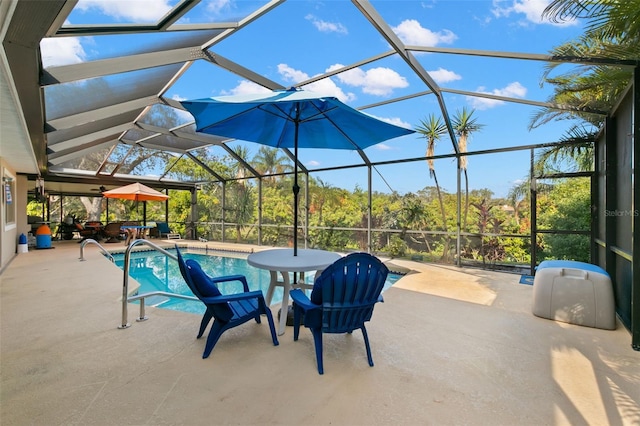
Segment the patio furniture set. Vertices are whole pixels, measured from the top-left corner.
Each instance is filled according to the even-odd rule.
[[[72,222],[72,225],[64,224],[60,224],[56,232],[56,236],[60,239],[73,239],[73,235],[77,233],[83,241],[90,238],[99,241],[105,239],[106,243],[124,242],[127,246],[134,239],[142,239],[150,237],[173,239],[181,239],[181,235],[172,231],[166,222],[156,222],[155,225],[143,225],[138,221],[122,221],[110,222],[106,225],[99,221],[88,221],[84,223]]]
[[[358,329],[362,331],[369,366],[374,366],[365,323],[371,320],[375,303],[383,302],[382,293],[389,270],[378,258],[367,253],[353,253],[345,256],[322,250],[300,249],[295,255],[293,249],[270,249],[249,254],[247,260],[250,265],[270,271],[270,284],[265,298],[261,290],[251,292],[244,275],[209,277],[195,260],[189,259],[185,261],[176,245],[181,274],[189,287],[207,308],[201,322],[197,338],[202,337],[209,323],[213,320],[202,358],[207,358],[223,332],[253,319],[259,324],[263,315],[267,318],[273,344],[279,344],[277,335],[283,336],[287,319],[288,300],[291,296],[293,315],[293,340],[298,341],[301,325],[311,330],[314,342],[318,372],[323,375],[323,333],[349,334]],[[568,261],[546,261],[541,264],[534,283],[532,314],[543,318],[603,329],[615,329],[615,315],[611,282],[605,271],[593,265]],[[283,297],[277,334],[272,314],[269,308],[276,287],[283,287]],[[216,284],[235,280],[242,284],[243,292],[223,296]],[[305,283],[304,273],[317,270],[313,286]]]
[[[322,339],[323,333],[350,333],[359,328],[363,335],[368,362],[373,367],[373,362],[365,323],[371,319],[375,303],[383,301],[381,295],[389,270],[378,258],[366,253],[353,253],[343,257],[338,254],[319,250],[299,250],[295,257],[290,249],[275,249],[254,253],[249,256],[250,264],[271,271],[271,280],[266,299],[261,291],[250,291],[244,275],[236,275],[213,278],[207,275],[193,258],[185,260],[176,245],[178,260],[182,276],[191,290],[207,306],[196,338],[201,338],[209,323],[213,320],[202,357],[207,359],[223,332],[252,320],[261,323],[261,315],[266,316],[274,346],[279,345],[273,318],[269,307],[275,286],[284,286],[283,308],[287,306],[289,291],[293,300],[294,324],[294,340],[298,340],[301,325],[311,330],[314,340],[318,373],[324,374],[323,363]],[[325,269],[316,275],[315,283],[310,288],[299,281],[289,282],[289,272],[302,273],[321,269]],[[242,284],[243,292],[222,296],[217,286],[218,282],[237,281]],[[280,320],[279,335],[284,333],[285,308]],[[303,289],[311,289],[309,298]],[[278,272],[283,277],[283,281],[278,280]]]

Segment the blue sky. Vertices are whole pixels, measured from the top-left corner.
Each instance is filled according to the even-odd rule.
[[[375,31],[349,0],[323,1],[290,0],[211,49],[215,53],[257,72],[287,87],[340,66],[349,65],[389,50],[387,42]],[[583,31],[576,21],[560,25],[542,21],[540,15],[549,0],[450,0],[396,1],[372,1],[372,5],[406,44],[468,49],[545,54],[553,47],[578,36]],[[539,86],[545,63],[534,61],[496,59],[417,52],[416,58],[442,88],[475,91],[545,102],[551,94],[551,87]],[[556,141],[571,123],[552,123],[531,131],[527,129],[536,107],[445,93],[444,100],[451,115],[465,107],[474,109],[482,130],[472,136],[468,151],[551,142]],[[355,108],[428,89],[399,57],[393,56],[309,85],[306,89],[337,97]],[[88,61],[133,52],[155,41],[153,35],[127,36],[126,44],[120,36],[50,39],[42,43],[44,66]],[[80,0],[68,20],[71,24],[154,22],[176,4],[177,0]],[[166,96],[180,100],[260,91],[264,89],[207,62],[197,60],[179,81],[169,89]],[[469,176],[471,189],[489,188],[498,196],[505,196],[509,189],[527,174],[529,151],[488,156],[474,156],[469,159]],[[402,193],[415,191],[432,184],[425,161],[378,168],[385,181],[374,173],[374,189],[381,191],[396,190]],[[412,128],[431,113],[441,114],[434,96],[423,97],[365,110],[370,114],[390,122]],[[224,22],[241,18],[265,3],[253,1],[204,0],[179,23]],[[368,148],[365,153],[373,162],[424,156],[425,141],[414,134]],[[357,153],[320,150],[300,150],[301,161],[311,169],[361,163]],[[352,190],[357,185],[366,189],[367,179],[365,168],[318,175],[325,182]],[[449,159],[436,161],[439,182],[448,192],[456,189],[455,163]],[[437,143],[436,154],[451,154],[451,142],[446,138]],[[246,142],[252,153],[258,151],[259,145]]]

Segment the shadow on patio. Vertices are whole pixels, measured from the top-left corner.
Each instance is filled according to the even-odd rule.
[[[272,346],[267,325],[251,323],[226,331],[208,359],[201,359],[204,341],[195,338],[201,316],[147,307],[148,321],[120,330],[122,271],[97,252],[94,246],[86,246],[84,263],[79,261],[79,245],[72,242],[54,242],[55,249],[31,251],[17,256],[1,275],[1,416],[3,425],[100,424],[126,425],[149,424],[468,424],[519,425],[566,424],[640,424],[640,354],[631,350],[629,333],[622,327],[611,331],[571,325],[538,318],[531,314],[531,286],[520,285],[516,275],[394,260],[397,265],[414,270],[385,293],[385,303],[378,305],[368,328],[375,367],[369,367],[359,333],[325,337],[325,375],[317,375],[312,336],[305,328],[295,343],[289,326],[278,347]],[[137,315],[137,307],[129,307],[130,319]]]

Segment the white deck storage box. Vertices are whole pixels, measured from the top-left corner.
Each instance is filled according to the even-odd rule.
[[[609,275],[605,270],[598,266],[582,262],[556,260],[556,261],[542,261],[536,270],[533,286],[533,302],[532,306],[533,314],[540,317],[573,324],[604,329],[616,329],[615,306],[612,284]]]

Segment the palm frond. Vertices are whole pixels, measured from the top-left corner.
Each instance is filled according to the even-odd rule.
[[[536,173],[541,174],[568,171],[567,169],[573,169],[573,171],[588,171],[593,170],[594,145],[597,129],[588,125],[579,124],[571,127],[563,136],[560,141],[566,143],[566,145],[557,145],[541,150],[537,156],[534,165]]]
[[[438,117],[431,113],[428,118],[420,121],[420,125],[414,129],[427,140],[426,154],[430,175],[433,179],[435,176],[435,171],[434,162],[432,158],[434,154],[436,142],[448,131],[441,117]]]
[[[507,196],[507,197],[514,205],[518,201],[524,199],[529,195],[530,187],[530,180],[526,179],[528,180],[524,180],[515,186],[511,188]]]
[[[602,0],[598,1],[588,0],[554,0],[543,10],[542,17],[556,23],[568,22],[577,19],[596,19],[606,14],[612,0]]]
[[[638,60],[640,56],[640,0],[553,0],[543,12],[543,17],[555,22],[564,22],[577,19],[587,20],[586,32],[577,39],[563,44],[554,48],[550,53],[557,58],[598,58],[620,60]],[[538,110],[533,116],[529,127],[534,128],[554,120],[579,117],[592,124],[602,124],[603,117],[594,116],[591,112],[609,110],[626,88],[632,76],[631,69],[609,65],[577,65],[571,69],[555,76],[551,74],[560,67],[561,62],[550,62],[545,66],[540,85],[549,84],[554,85],[554,93],[549,102],[569,111],[559,112],[554,108]]]

